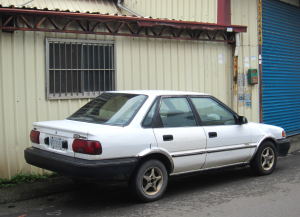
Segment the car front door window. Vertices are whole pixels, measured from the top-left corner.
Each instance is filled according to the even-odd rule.
[[[203,126],[224,125],[232,125],[236,124],[236,121],[234,115],[215,101],[209,98],[191,98],[192,101],[195,106],[198,113],[201,119],[202,123]]]

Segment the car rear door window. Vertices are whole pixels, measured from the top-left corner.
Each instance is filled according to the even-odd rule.
[[[188,100],[184,97],[180,98],[181,97],[175,98],[163,98],[161,104],[161,106],[159,112],[159,117],[160,117],[163,124],[163,127],[178,127],[193,126],[197,126],[196,121],[190,105],[189,104]]]
[[[222,106],[217,102],[210,98],[191,98],[192,101],[201,119],[202,123],[203,126],[222,125],[232,125],[236,124],[236,121],[234,115],[229,111]]]

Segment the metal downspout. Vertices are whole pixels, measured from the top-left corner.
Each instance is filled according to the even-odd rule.
[[[121,0],[118,0],[117,4],[118,6],[119,7],[134,15],[138,17],[142,17],[140,15],[132,11],[121,4]]]
[[[238,112],[238,79],[238,56],[240,44],[240,37],[239,33],[236,33],[235,36],[236,42],[234,56],[234,70],[233,74],[234,80],[234,93],[233,106],[234,112],[235,110],[237,114]]]
[[[240,40],[239,33],[236,33],[235,37],[236,39],[236,45],[235,52],[235,56],[238,57],[238,55],[240,44]]]

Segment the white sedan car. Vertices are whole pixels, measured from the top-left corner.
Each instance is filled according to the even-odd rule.
[[[224,167],[250,165],[254,172],[259,175],[266,175],[272,173],[276,165],[277,156],[286,156],[290,147],[290,142],[286,138],[284,129],[274,126],[256,123],[248,123],[246,118],[238,115],[227,106],[209,94],[189,92],[167,91],[115,91],[106,92],[89,102],[65,120],[38,122],[34,123],[30,136],[32,147],[25,149],[25,159],[29,164],[59,173],[77,180],[115,180],[128,181],[132,194],[139,199],[145,202],[155,201],[161,197],[166,189],[169,177],[181,174],[205,171]]]

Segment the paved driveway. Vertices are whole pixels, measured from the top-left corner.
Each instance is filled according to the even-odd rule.
[[[51,183],[33,183],[9,189],[12,193],[15,189],[15,201],[22,199],[24,200],[12,203],[7,203],[8,199],[2,198],[3,204],[0,205],[0,216],[73,216],[173,216],[241,216],[245,217],[262,216],[299,216],[300,210],[299,202],[300,200],[300,155],[290,155],[284,158],[279,158],[277,166],[274,172],[270,176],[258,177],[253,175],[252,171],[248,167],[244,168],[174,179],[170,181],[166,192],[163,198],[156,202],[145,204],[136,202],[130,197],[126,183],[120,183],[76,186],[71,180],[58,178]],[[23,191],[23,197],[21,197],[17,191]],[[0,200],[1,198],[1,188],[0,190]]]

